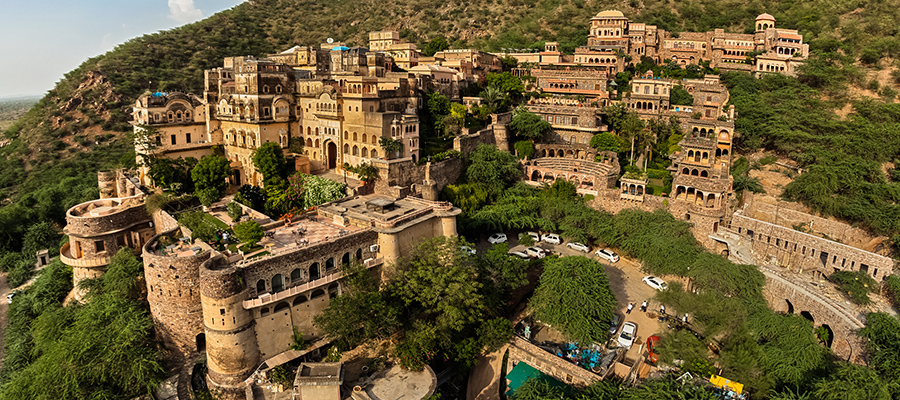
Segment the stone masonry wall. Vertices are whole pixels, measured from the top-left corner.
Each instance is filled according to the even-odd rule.
[[[525,362],[529,365],[554,378],[564,383],[578,387],[585,387],[602,379],[601,377],[572,363],[555,356],[519,337],[514,336],[509,349],[509,360],[510,364],[507,369],[509,371],[516,362]]]
[[[410,158],[397,160],[373,160],[373,165],[379,169],[379,178],[375,183],[375,193],[384,194],[394,194],[394,187],[410,187],[414,185],[421,185],[425,179],[426,165],[413,163]],[[449,158],[442,161],[431,163],[430,179],[436,183],[438,191],[448,184],[455,183],[462,172],[463,163],[461,158]]]
[[[849,314],[840,307],[832,304],[828,300],[801,286],[793,283],[773,272],[762,269],[766,277],[766,283],[763,289],[763,294],[772,309],[777,312],[800,314],[805,311],[813,318],[812,324],[816,327],[826,325],[833,333],[831,348],[838,358],[862,365],[864,349],[862,340],[856,335],[857,331],[864,326],[863,322]]]
[[[885,237],[875,237],[865,230],[860,228],[856,228],[841,222],[816,216],[773,204],[757,201],[751,197],[745,210],[744,215],[766,222],[787,227],[800,225],[808,232],[824,234],[836,241],[869,251],[874,251],[876,246],[889,238]]]
[[[199,254],[186,257],[178,257],[160,254],[155,248],[160,237],[167,235],[176,238],[180,236],[180,230],[176,227],[152,239],[144,246],[143,257],[145,279],[148,292],[148,301],[155,328],[158,336],[167,347],[186,357],[200,350],[197,346],[197,338],[203,331],[201,301],[199,282],[199,265],[210,257],[211,249],[207,248]]]
[[[854,271],[863,270],[879,281],[893,272],[894,260],[883,256],[792,229],[744,216],[740,211],[732,216],[731,229],[744,236],[751,249],[759,265],[776,265],[795,270],[813,270],[828,275],[839,270]]]
[[[375,257],[375,253],[370,252],[369,246],[377,243],[378,234],[373,231],[365,230],[305,247],[297,249],[288,253],[267,258],[247,264],[242,269],[243,277],[250,289],[250,297],[257,297],[272,290],[272,278],[279,273],[284,278],[284,289],[310,281],[310,269],[314,264],[318,264],[320,278],[339,271],[342,261],[345,256],[352,262],[359,261]],[[295,282],[291,280],[291,273],[298,268],[301,272],[301,279]],[[257,289],[257,285],[261,280],[265,286],[266,292],[260,293]],[[326,264],[329,259],[333,259],[333,266],[332,270],[326,270]]]

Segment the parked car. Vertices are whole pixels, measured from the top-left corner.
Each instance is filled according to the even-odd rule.
[[[507,242],[507,235],[504,233],[493,233],[488,239],[489,244],[494,244],[503,243]]]
[[[584,244],[577,242],[570,242],[566,244],[566,246],[572,249],[587,253],[590,252],[590,247]]]
[[[525,260],[530,260],[531,257],[527,254],[523,252],[519,251],[510,251],[507,253],[511,256],[515,256]]]
[[[559,244],[562,242],[559,236],[559,235],[551,233],[546,233],[541,236],[541,241],[552,244]]]
[[[462,251],[471,255],[476,255],[477,253],[477,252],[474,248],[467,246],[464,245],[460,247]]]
[[[533,246],[525,249],[525,253],[530,256],[536,258],[541,259],[547,256],[546,251],[539,247]]]
[[[611,251],[612,250],[604,249],[598,249],[595,253],[597,256],[608,261],[612,263],[619,261],[619,257],[616,253]]]
[[[666,282],[659,278],[652,276],[646,276],[641,280],[649,286],[657,290],[666,290],[667,286]]]
[[[653,335],[647,338],[647,347],[649,354],[648,358],[651,363],[656,363],[659,358],[659,354],[656,348],[656,346],[660,340],[660,336]]]
[[[613,314],[610,324],[609,332],[609,337],[613,337],[618,330],[619,326],[621,322],[621,318],[619,314]]]
[[[14,295],[15,297],[16,292],[12,292],[8,294],[7,297],[8,304],[11,304],[13,300]]]
[[[524,235],[530,236],[533,240],[535,243],[540,242],[540,237],[537,232],[527,231],[529,232],[525,232]]]
[[[637,326],[634,322],[626,322],[623,326],[621,331],[617,339],[618,344],[623,347],[631,347],[635,338]]]

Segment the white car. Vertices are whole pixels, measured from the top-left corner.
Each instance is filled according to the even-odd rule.
[[[590,248],[586,245],[578,242],[568,242],[566,246],[572,249],[587,253],[590,252]]]
[[[530,260],[531,257],[527,254],[520,251],[511,251],[507,253],[511,256],[515,256],[520,258],[524,260]]]
[[[535,232],[534,232],[528,231],[530,232],[525,232],[524,235],[530,236],[533,240],[535,243],[540,242],[540,236]]]
[[[659,278],[652,276],[646,276],[641,280],[649,286],[657,290],[666,290],[667,286],[666,282]]]
[[[631,347],[634,341],[636,333],[637,325],[632,322],[626,322],[623,326],[621,331],[617,339],[618,344],[623,347]]]
[[[9,304],[11,304],[16,293],[14,292],[7,294],[8,305]]]
[[[559,244],[562,242],[559,236],[559,235],[551,233],[547,233],[541,236],[541,240],[547,243],[554,244]]]
[[[487,239],[490,244],[494,244],[503,243],[507,242],[507,235],[504,233],[494,233]]]
[[[463,246],[460,247],[462,251],[471,255],[476,255],[477,251],[471,247],[463,245]]]
[[[598,249],[595,253],[597,256],[610,262],[614,263],[618,261],[619,261],[619,257],[616,253],[611,251],[607,249]]]
[[[533,246],[525,249],[525,253],[530,256],[536,258],[541,259],[545,257],[547,255],[545,250],[539,247]]]

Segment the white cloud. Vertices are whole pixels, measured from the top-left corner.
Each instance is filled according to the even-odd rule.
[[[170,18],[180,23],[187,23],[196,21],[201,19],[203,14],[202,10],[196,8],[194,4],[194,0],[168,0],[168,3],[170,11]]]

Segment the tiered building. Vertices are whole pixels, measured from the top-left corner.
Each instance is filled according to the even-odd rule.
[[[592,67],[612,75],[625,69],[624,55],[629,55],[634,64],[646,57],[661,65],[671,61],[681,66],[698,65],[703,61],[709,61],[712,68],[760,73],[771,72],[794,76],[798,65],[802,64],[808,56],[809,48],[797,30],[775,28],[776,19],[768,14],[760,14],[755,21],[755,31],[751,34],[727,33],[722,29],[706,32],[669,32],[652,25],[631,22],[621,11],[607,10],[599,13],[591,19],[587,46],[577,49],[573,55],[563,55],[558,52],[526,53],[505,52],[500,55],[516,57],[520,62],[534,63],[541,66],[570,67]]]

